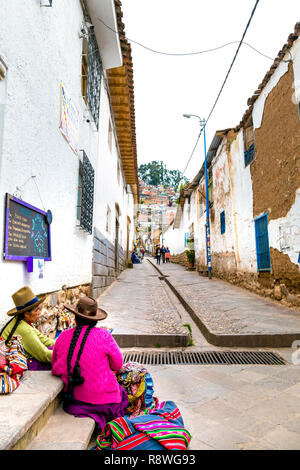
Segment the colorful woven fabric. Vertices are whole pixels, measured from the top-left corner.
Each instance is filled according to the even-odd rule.
[[[166,401],[160,403],[156,402],[151,409],[144,410],[140,415],[135,417],[125,416],[122,418],[118,418],[108,423],[97,439],[96,450],[136,450],[153,449],[186,450],[191,440],[191,434],[184,428],[184,424],[179,410],[173,401]]]
[[[153,404],[153,381],[147,369],[139,363],[133,362],[128,362],[118,371],[116,377],[119,383],[126,391],[128,396],[129,404],[127,409],[127,413],[134,417]]]
[[[21,336],[17,335],[13,335],[10,341],[10,346],[6,346],[4,341],[0,338],[1,342],[0,345],[1,352],[0,373],[0,394],[8,394],[14,391],[19,386],[20,380],[22,376],[24,371],[27,370],[27,361],[21,341]]]

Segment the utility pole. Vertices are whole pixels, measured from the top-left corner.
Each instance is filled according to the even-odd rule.
[[[205,119],[201,120],[200,121],[200,125],[201,123],[203,127],[204,141],[204,147],[205,161],[204,159],[205,167],[205,176],[206,198],[206,250],[207,258],[208,274],[208,278],[211,279],[212,275],[211,259],[211,255],[210,232],[210,226],[209,205],[208,182],[207,163],[206,140],[206,134],[205,129],[206,123]]]

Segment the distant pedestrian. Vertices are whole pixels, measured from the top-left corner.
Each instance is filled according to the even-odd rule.
[[[161,250],[159,246],[156,248],[156,256],[157,264],[160,264],[161,254]]]
[[[166,247],[165,249],[164,245],[162,245],[161,250],[162,259],[163,263],[165,263],[165,259]]]
[[[131,260],[133,264],[137,264],[141,262],[140,261],[136,253],[133,251],[131,256]]]
[[[165,258],[167,263],[171,262],[170,261],[170,251],[168,247],[166,249]]]

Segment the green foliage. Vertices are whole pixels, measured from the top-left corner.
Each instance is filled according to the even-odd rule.
[[[178,170],[168,170],[163,162],[164,161],[153,161],[146,164],[141,164],[138,169],[139,176],[146,184],[156,186],[163,185],[165,189],[169,187],[176,188],[183,179],[185,185],[188,181],[188,179],[182,175],[182,173]]]
[[[187,254],[188,262],[194,264],[195,258],[195,251],[193,250],[185,250],[186,256]]]
[[[190,337],[188,346],[194,346],[194,342],[192,336],[192,329],[190,324],[188,323],[182,325],[188,329],[190,333]]]
[[[192,335],[192,329],[190,324],[188,323],[182,325],[185,327],[187,327],[191,335]]]

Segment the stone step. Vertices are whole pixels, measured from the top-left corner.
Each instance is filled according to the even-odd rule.
[[[63,411],[62,406],[60,406],[50,418],[44,427],[29,445],[28,444],[27,450],[86,450],[88,446],[95,427],[95,423],[93,419],[87,418],[77,418],[72,415],[68,414]]]
[[[146,348],[165,347],[169,348],[176,347],[187,347],[191,340],[189,331],[186,329],[186,333],[170,334],[123,334],[113,333],[113,336],[117,343],[120,348],[124,348],[141,347]]]
[[[52,376],[50,371],[26,371],[20,382],[19,386],[13,393],[6,395],[0,395],[0,450],[22,450],[27,448],[29,444],[46,424],[49,419],[60,405],[60,393],[63,388],[63,383],[59,378]]]

